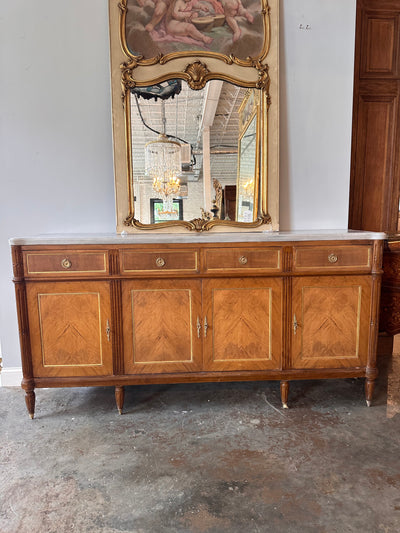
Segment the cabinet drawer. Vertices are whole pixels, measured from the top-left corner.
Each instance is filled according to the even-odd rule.
[[[182,271],[191,272],[198,272],[198,252],[195,250],[171,250],[137,251],[121,250],[120,254],[121,260],[121,273],[138,273]]]
[[[24,264],[26,275],[31,276],[42,276],[52,274],[72,276],[77,274],[81,275],[108,274],[108,263],[107,259],[108,255],[105,251],[82,252],[80,251],[60,250],[56,252],[24,252]]]
[[[306,271],[311,269],[342,270],[371,270],[372,246],[367,246],[356,245],[354,246],[329,246],[307,247],[294,247],[294,271]]]
[[[259,270],[263,272],[269,271],[273,272],[277,272],[281,270],[281,250],[278,248],[223,248],[221,249],[209,249],[205,251],[205,268],[208,272],[212,272],[228,270],[248,270],[252,271]]]

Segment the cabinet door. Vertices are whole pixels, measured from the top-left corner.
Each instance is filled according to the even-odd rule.
[[[282,279],[262,278],[241,279],[211,279],[203,282],[203,307],[204,311],[203,328],[205,355],[205,369],[219,371],[279,369],[281,365],[282,339]]]
[[[368,353],[372,280],[366,276],[328,276],[326,277],[314,277],[294,278],[293,283],[292,352],[292,367],[297,369],[306,368],[350,368],[362,366],[366,366]]]
[[[108,282],[41,282],[27,284],[28,307],[33,368],[35,377],[58,377],[112,375],[112,359],[110,290]]]
[[[125,373],[150,373],[189,372],[202,369],[202,342],[197,326],[201,317],[201,282],[194,280],[136,280],[138,281],[123,281],[123,304],[124,354]]]

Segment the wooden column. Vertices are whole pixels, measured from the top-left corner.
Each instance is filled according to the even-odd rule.
[[[20,246],[13,246],[12,250],[13,268],[18,320],[21,355],[23,375],[22,387],[25,391],[25,401],[30,418],[34,419],[35,403],[35,398],[33,373],[29,326],[29,319],[28,314],[26,288],[24,278],[22,252]]]

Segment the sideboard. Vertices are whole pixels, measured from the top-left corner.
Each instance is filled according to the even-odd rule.
[[[279,380],[283,407],[288,405],[289,382],[293,380],[364,377],[367,405],[371,403],[377,371],[376,352],[383,241],[384,233],[346,232],[316,233],[248,233],[184,235],[180,234],[100,235],[60,235],[11,239],[23,374],[22,384],[29,414],[33,419],[35,407],[35,387],[114,386],[118,410],[122,414],[125,385],[253,380]]]

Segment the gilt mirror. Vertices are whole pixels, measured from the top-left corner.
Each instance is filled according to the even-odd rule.
[[[118,232],[146,231],[241,231],[278,229],[278,89],[278,0],[190,0],[110,0],[110,17],[115,183]]]

